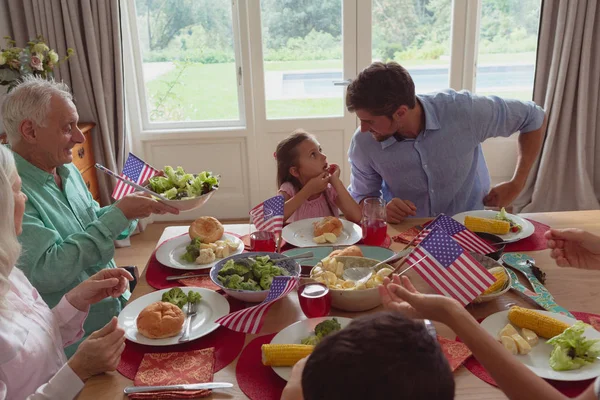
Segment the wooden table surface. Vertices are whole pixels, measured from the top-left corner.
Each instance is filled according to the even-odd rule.
[[[557,303],[571,311],[600,312],[600,299],[595,282],[600,282],[600,272],[558,268],[549,255],[549,251],[545,251],[525,252],[535,258],[537,266],[544,270],[547,275],[546,286],[553,295]],[[526,214],[522,215],[556,228],[578,227],[600,235],[600,210],[588,211]],[[94,377],[87,381],[78,399],[126,399],[122,388],[132,385],[132,381],[124,377],[117,372],[113,372]],[[456,399],[465,400],[505,399],[506,397],[496,388],[491,386],[474,376],[465,367],[461,367],[454,373],[456,382]],[[297,296],[292,294],[274,304],[268,312],[260,335],[274,333],[297,321],[305,318],[297,302]],[[466,306],[475,318],[482,318],[499,311],[505,310],[514,303],[531,308],[536,307],[511,290],[505,295],[491,302]],[[237,385],[235,374],[237,359],[229,365],[215,374],[215,381],[232,382],[235,386],[231,389],[213,392],[211,399],[247,399]],[[412,219],[408,222],[389,226],[388,233],[392,236],[418,223],[423,223],[427,219]],[[154,290],[146,281],[144,272],[133,294],[132,300]],[[167,227],[158,243],[187,231],[187,227]],[[433,292],[417,274],[411,271],[407,274],[413,281],[419,290],[426,292]],[[249,225],[225,225],[226,231],[242,234],[249,234]],[[454,333],[446,326],[436,323],[438,334],[454,339]],[[332,309],[331,316],[350,316],[359,315],[364,313],[349,313]],[[400,250],[404,245],[400,243],[393,243],[391,249]],[[250,341],[258,335],[246,335],[246,344]],[[521,275],[521,283],[529,285]],[[377,312],[379,308],[367,312]]]

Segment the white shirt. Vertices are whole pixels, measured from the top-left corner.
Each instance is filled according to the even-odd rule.
[[[82,390],[84,384],[66,363],[67,359],[63,348],[84,336],[83,323],[88,313],[79,311],[63,297],[57,306],[51,310],[25,276],[19,269],[14,267],[9,277],[10,289],[0,302],[0,400],[9,399],[29,399],[33,400],[72,399]]]

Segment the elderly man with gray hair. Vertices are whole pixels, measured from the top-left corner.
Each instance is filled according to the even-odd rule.
[[[23,223],[23,232],[20,238],[23,251],[19,266],[50,307],[54,307],[67,292],[104,268],[116,268],[114,260],[114,241],[126,237],[135,227],[138,218],[143,218],[155,213],[178,213],[177,210],[140,193],[130,194],[111,206],[101,207],[93,199],[76,167],[72,163],[72,148],[85,140],[77,125],[79,117],[71,94],[67,85],[33,77],[27,77],[6,96],[2,109],[4,125],[22,183],[22,189],[28,198]],[[101,328],[121,311],[130,294],[128,290],[118,298],[107,298],[91,306],[84,328],[88,334]],[[73,354],[77,347],[78,342],[66,349],[67,356]]]

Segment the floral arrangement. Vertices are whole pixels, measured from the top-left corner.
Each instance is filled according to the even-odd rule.
[[[22,77],[29,75],[41,76],[45,79],[52,79],[54,76],[53,71],[56,66],[70,58],[75,53],[72,48],[67,49],[67,55],[61,59],[56,52],[47,46],[43,37],[39,36],[35,39],[28,42],[26,47],[22,48],[16,47],[16,43],[10,36],[6,36],[7,49],[0,49],[0,85],[8,86],[8,92],[17,84]]]

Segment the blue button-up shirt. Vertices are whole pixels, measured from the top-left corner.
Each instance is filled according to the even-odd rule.
[[[473,95],[468,92],[447,91],[417,96],[425,115],[425,129],[414,139],[398,140],[394,137],[378,143],[369,132],[361,132],[359,127],[353,137],[348,154],[351,167],[351,180],[348,190],[358,203],[366,197],[382,197],[387,201],[398,198],[412,201],[417,206],[417,217],[435,216],[441,213],[452,215],[463,211],[483,209],[483,199],[490,190],[490,178],[480,144],[488,138],[502,136],[507,137],[517,131],[528,132],[541,128],[544,118],[544,110],[534,103],[503,99],[495,96],[486,97]]]

